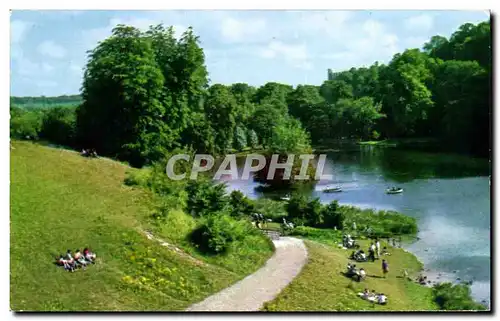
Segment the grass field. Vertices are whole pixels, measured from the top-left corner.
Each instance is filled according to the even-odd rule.
[[[19,311],[122,311],[181,310],[211,294],[226,287],[259,268],[272,253],[272,248],[242,249],[243,253],[233,253],[231,258],[206,258],[197,254],[198,260],[193,260],[187,255],[180,255],[147,238],[140,230],[148,228],[146,219],[151,213],[152,195],[143,190],[125,186],[123,182],[129,167],[108,159],[91,159],[80,157],[76,152],[42,146],[28,142],[11,141],[11,210],[10,217],[11,245],[10,254],[11,310]],[[69,249],[73,250],[89,246],[98,256],[98,264],[71,274],[54,265],[54,257]],[[169,237],[168,230],[161,237]]]
[[[340,273],[345,271],[351,251],[342,249],[329,245],[308,240],[306,244],[309,256],[309,261],[298,276],[275,300],[268,302],[264,308],[265,311],[415,311],[426,311],[438,309],[433,300],[431,289],[406,280],[401,277],[403,268],[407,270],[410,275],[417,275],[422,266],[413,255],[402,250],[388,247],[391,256],[387,256],[390,271],[386,279],[382,277],[381,260],[376,260],[375,262],[355,263],[358,268],[364,267],[367,273],[367,279],[358,283],[347,278]],[[358,297],[356,293],[361,292],[366,288],[387,294],[388,298],[388,304],[384,306],[370,303]],[[367,248],[369,241],[360,241],[362,248]],[[381,246],[387,246],[383,242]]]

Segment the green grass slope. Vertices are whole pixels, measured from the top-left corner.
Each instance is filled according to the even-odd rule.
[[[108,159],[91,159],[80,157],[76,152],[37,145],[29,142],[12,141],[11,146],[11,211],[10,215],[11,247],[10,257],[11,265],[11,309],[17,311],[126,311],[181,310],[205,297],[226,287],[259,268],[272,253],[272,249],[256,251],[247,259],[232,253],[242,261],[238,264],[226,258],[216,259],[197,255],[197,261],[187,255],[181,255],[146,237],[141,231],[148,228],[146,219],[151,213],[152,196],[147,191],[125,186],[123,182],[129,167]],[[98,256],[98,264],[71,274],[54,265],[54,257],[69,249],[73,250],[89,246]],[[164,230],[162,237],[168,237],[168,230]]]
[[[265,305],[264,310],[269,311],[424,311],[439,310],[434,302],[431,289],[406,280],[401,277],[403,269],[407,269],[409,275],[416,275],[422,266],[413,255],[400,249],[388,247],[391,255],[386,257],[389,263],[389,272],[387,278],[382,278],[381,259],[374,262],[355,263],[358,268],[364,267],[367,273],[367,279],[358,283],[340,274],[345,271],[348,261],[348,257],[352,251],[340,249],[334,246],[311,241],[306,241],[309,257],[308,263],[303,269],[297,278],[274,300]],[[384,306],[371,303],[358,297],[357,293],[362,292],[365,288],[386,294],[388,298],[388,304]],[[361,241],[362,248],[367,248],[367,241]]]

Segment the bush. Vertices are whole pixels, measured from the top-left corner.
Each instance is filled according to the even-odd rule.
[[[76,107],[55,107],[46,111],[43,119],[40,133],[40,137],[55,144],[67,146],[74,146],[76,134]]]
[[[390,237],[396,235],[415,235],[418,231],[416,219],[394,211],[377,211],[370,209],[361,209],[350,206],[340,206],[339,209],[344,217],[344,227],[351,227],[355,221],[358,233],[373,237],[382,237],[380,238]]]
[[[322,242],[326,243],[335,244],[341,242],[342,236],[342,232],[338,230],[326,229],[321,229],[310,227],[302,226],[298,226],[290,231],[289,235],[299,236],[313,240]]]
[[[315,227],[323,224],[322,208],[323,208],[318,198],[310,200],[310,199],[302,195],[298,195],[291,198],[287,205],[287,209],[288,217],[296,226],[303,225]]]
[[[132,169],[127,172],[127,175],[124,181],[125,185],[130,186],[135,186],[148,187],[148,184],[151,178],[152,172],[153,172],[153,168],[149,167],[144,167],[146,168],[138,169]]]
[[[486,310],[486,307],[472,300],[470,289],[468,285],[462,284],[453,285],[448,282],[446,283],[442,283],[434,286],[433,291],[434,297],[436,302],[442,310],[452,310],[456,311],[461,310]]]
[[[164,221],[161,225],[161,235],[167,235],[170,240],[177,242],[181,242],[186,240],[186,239],[196,226],[196,222],[194,218],[180,210],[176,209],[177,210],[170,210],[167,214]]]
[[[255,212],[255,207],[254,202],[247,197],[241,192],[237,190],[231,191],[229,203],[231,208],[231,216],[237,218],[248,216]]]
[[[26,111],[19,108],[14,107],[11,108],[10,131],[10,135],[12,138],[23,139],[27,139],[34,140],[38,139],[42,126],[43,113],[39,110],[35,109],[36,110]]]
[[[285,206],[285,202],[277,201],[265,198],[260,198],[255,201],[255,208],[256,212],[261,213],[266,218],[272,219],[273,222],[282,222],[282,218],[287,216],[287,212]]]
[[[207,179],[199,179],[197,180],[190,180],[187,185],[186,190],[188,197],[186,207],[187,211],[194,217],[202,217],[217,212],[222,211],[228,204],[228,199],[225,195],[225,184],[216,184]]]
[[[203,218],[200,225],[191,233],[190,238],[191,242],[203,253],[216,254],[220,254],[227,251],[232,242],[243,240],[247,235],[255,234],[257,231],[248,221],[240,220],[235,220],[225,213],[222,212],[218,213],[214,213]]]
[[[332,228],[343,229],[344,218],[344,214],[339,210],[339,206],[338,201],[335,200],[323,208],[322,211],[323,222],[322,227],[327,228]]]

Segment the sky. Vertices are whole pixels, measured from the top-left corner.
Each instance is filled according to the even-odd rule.
[[[199,37],[204,51],[211,84],[219,83],[226,84],[242,82],[257,86],[273,81],[292,85],[307,84],[320,85],[327,77],[327,70],[340,71],[354,67],[369,66],[375,62],[388,63],[395,54],[409,48],[419,48],[434,35],[450,36],[461,25],[466,22],[477,23],[489,19],[489,13],[484,11],[213,11],[12,11],[11,16],[11,96],[50,96],[79,94],[88,50],[94,49],[98,42],[109,36],[113,27],[121,23],[145,29],[150,25],[161,23],[174,26],[178,37],[190,25]]]

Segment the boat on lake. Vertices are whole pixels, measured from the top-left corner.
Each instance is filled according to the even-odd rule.
[[[389,194],[398,194],[403,192],[403,188],[393,187],[391,188],[386,189],[386,193]]]
[[[339,186],[335,187],[328,187],[322,191],[325,193],[335,193],[342,192],[342,188]]]

